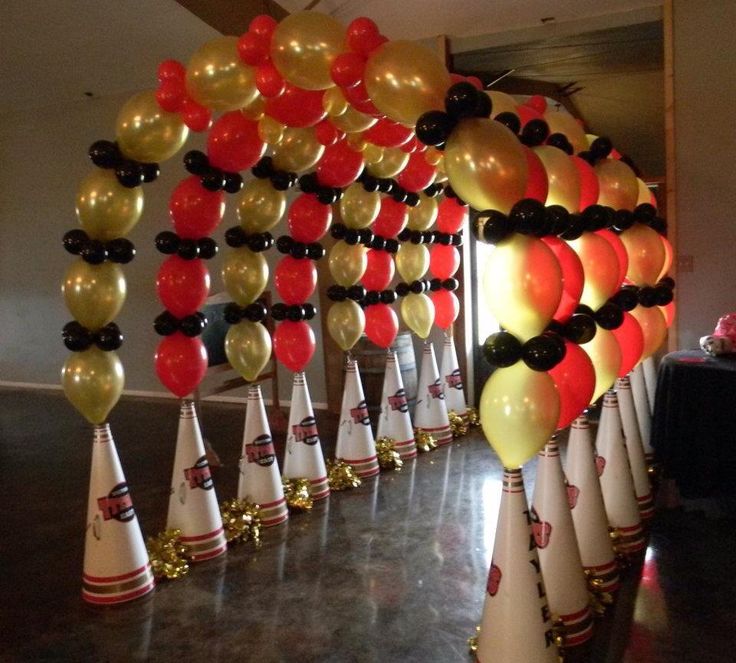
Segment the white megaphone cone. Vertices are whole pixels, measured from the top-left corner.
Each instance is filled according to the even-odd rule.
[[[478,642],[477,658],[480,663],[512,662],[535,663],[558,663],[558,654],[533,534],[521,470],[504,470],[503,489],[495,538],[492,561],[489,573]]]
[[[616,548],[618,553],[633,554],[645,548],[646,542],[635,492],[633,480],[624,443],[617,398],[614,391],[609,390],[604,397],[596,441],[596,447],[599,458],[603,459],[600,484],[609,525],[613,528],[617,536]]]
[[[452,443],[452,438],[443,385],[440,379],[433,346],[430,342],[425,341],[423,349],[421,368],[418,385],[417,398],[414,413],[414,427],[433,435],[438,445],[446,445]]]
[[[345,380],[340,419],[338,429],[335,455],[337,459],[342,460],[353,467],[357,475],[362,478],[374,476],[380,472],[376,451],[375,441],[373,436],[369,414],[356,362],[353,358],[348,358],[346,363]]]
[[[406,394],[396,356],[392,350],[387,353],[377,432],[377,438],[388,437],[395,440],[395,449],[400,455],[403,460],[415,458],[417,454],[415,439]]]
[[[444,388],[446,406],[448,413],[452,411],[459,416],[467,418],[467,406],[465,397],[462,377],[460,371],[454,341],[452,336],[446,335],[444,340],[443,351],[441,361],[441,378]]]
[[[654,501],[636,415],[629,379],[625,377],[618,379],[616,384],[619,409],[621,418],[626,448],[641,518],[646,522],[654,516]]]
[[[652,416],[654,412],[657,378],[657,370],[655,360],[651,355],[642,362],[645,384],[648,400],[650,413]]]
[[[239,465],[238,498],[257,503],[261,509],[261,523],[265,528],[284,522],[288,517],[288,509],[284,496],[283,487],[270,429],[266,415],[260,385],[249,386],[242,451]]]
[[[557,634],[562,636],[564,648],[578,647],[591,639],[593,632],[593,614],[572,518],[568,492],[560,460],[559,450],[556,441],[550,441],[538,455],[537,472],[531,511],[532,529],[535,539],[550,610],[560,627]]]
[[[198,562],[218,556],[226,551],[227,545],[215,489],[206,455],[193,401],[182,400],[181,407],[166,529],[178,529],[182,531],[181,540],[188,548],[192,561]]]
[[[609,594],[615,592],[619,586],[619,572],[608,529],[608,523],[599,480],[599,474],[602,467],[602,459],[596,457],[593,448],[587,416],[583,415],[575,420],[571,426],[568,444],[566,473],[568,482],[568,498],[581,557],[584,570],[595,584],[598,591]]]
[[[304,373],[300,372],[294,374],[291,404],[287,432],[283,476],[287,478],[305,478],[309,480],[311,497],[316,500],[327,497],[330,493],[326,469],[317,426]]]
[[[148,555],[110,430],[108,424],[94,426],[94,430],[83,569],[83,582],[82,597],[89,603],[107,605],[129,601],[149,593],[154,587],[154,578],[150,567]]]
[[[641,363],[633,369],[629,375],[631,388],[638,422],[641,439],[647,463],[650,464],[654,461],[654,450],[651,445],[651,413],[644,375],[643,369]]]

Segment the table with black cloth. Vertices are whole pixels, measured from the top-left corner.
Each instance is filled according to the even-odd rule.
[[[670,353],[664,357],[659,368],[652,428],[652,445],[655,450],[655,460],[662,465],[665,478],[674,479],[682,497],[688,499],[719,497],[731,497],[736,495],[736,357],[712,357],[699,350]]]

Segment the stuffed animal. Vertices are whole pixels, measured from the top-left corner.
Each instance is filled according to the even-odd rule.
[[[736,352],[736,313],[732,313],[723,316],[719,319],[713,334],[705,336],[700,338],[700,346],[703,351],[712,356],[719,356]]]

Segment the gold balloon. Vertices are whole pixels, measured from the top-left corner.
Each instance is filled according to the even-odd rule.
[[[377,123],[378,119],[369,115],[363,113],[357,110],[353,107],[349,105],[345,112],[337,117],[333,117],[331,121],[337,128],[346,133],[355,133],[364,131]]]
[[[355,302],[351,300],[345,300],[333,304],[328,311],[327,324],[328,330],[330,335],[343,351],[349,351],[357,342],[360,338],[365,327],[365,316],[361,307]]]
[[[546,172],[549,187],[545,205],[562,205],[569,213],[575,213],[579,211],[580,192],[580,178],[578,170],[571,158],[560,149],[550,146],[540,146],[532,149],[540,159]]]
[[[262,253],[256,253],[247,248],[238,248],[230,251],[226,255],[222,269],[222,277],[226,290],[235,302],[241,306],[246,306],[254,302],[263,292],[267,284],[269,273],[268,265]]]
[[[596,378],[595,388],[591,401],[591,405],[613,385],[621,367],[622,355],[620,346],[615,336],[611,331],[598,327],[594,338],[587,343],[580,346],[588,355],[594,367]]]
[[[661,270],[656,281],[659,281],[667,275],[672,265],[674,257],[674,250],[668,239],[662,235],[658,236],[663,245],[665,253],[665,259]]]
[[[354,183],[346,189],[340,203],[340,215],[345,226],[352,229],[359,229],[366,228],[375,221],[380,211],[381,199],[379,192],[369,192],[364,189],[361,183]]]
[[[364,83],[372,101],[379,110],[393,120],[408,125],[415,125],[418,117],[429,110],[443,110],[445,93],[452,83],[449,74],[443,63],[432,51],[416,42],[404,40],[388,41],[373,52],[367,62],[364,75]]]
[[[348,245],[345,241],[341,240],[334,244],[329,253],[329,269],[333,279],[339,286],[348,287],[354,285],[361,279],[367,267],[367,250],[365,246],[359,244],[353,245]]]
[[[263,233],[276,226],[286,211],[286,196],[284,192],[276,190],[268,179],[253,179],[246,184],[239,197],[236,212],[241,225],[247,234]]]
[[[599,181],[600,189],[598,204],[611,207],[616,210],[623,209],[633,211],[638,199],[639,191],[636,176],[629,166],[619,160],[609,158],[602,160],[596,164],[595,169]]]
[[[142,187],[127,188],[121,185],[118,181],[113,170],[97,169],[83,180],[77,193],[76,211],[80,224],[90,238],[105,242],[126,235],[137,223],[142,213],[144,200]]]
[[[255,382],[270,359],[272,348],[271,338],[264,324],[247,321],[242,321],[229,327],[225,340],[225,352],[229,362],[248,382]]]
[[[652,204],[652,193],[645,183],[641,179],[637,177],[638,196],[636,203],[637,206],[644,203]]]
[[[287,127],[284,131],[281,141],[274,151],[273,158],[273,164],[278,169],[293,172],[298,172],[306,170],[314,166],[323,155],[325,148],[317,139],[314,128],[310,127],[305,128]]]
[[[366,149],[369,143],[365,138],[362,132],[356,133],[348,133],[346,139],[347,143],[353,150],[361,152]]]
[[[549,373],[534,371],[520,361],[509,367],[495,370],[484,386],[480,401],[480,419],[484,434],[506,468],[517,468],[532,458],[542,448],[556,429],[560,406],[559,393]]]
[[[187,139],[189,131],[178,113],[167,112],[158,105],[154,91],[145,91],[135,95],[126,102],[119,113],[116,122],[116,137],[121,151],[128,158],[143,162],[161,162],[170,158],[180,149]]]
[[[513,97],[505,93],[497,91],[490,90],[485,92],[491,100],[492,104],[492,113],[491,117],[495,118],[499,114],[507,112],[517,114],[517,103]]]
[[[636,318],[640,325],[644,336],[644,347],[642,355],[643,360],[653,355],[663,344],[667,335],[667,324],[665,316],[658,306],[647,308],[639,305],[631,311],[632,316]]]
[[[269,145],[275,146],[279,144],[283,138],[285,129],[285,126],[269,116],[265,115],[258,120],[258,134],[260,139]]]
[[[400,309],[402,318],[408,327],[420,338],[425,339],[429,336],[435,316],[435,309],[433,301],[425,294],[418,294],[412,293],[402,298]]]
[[[568,242],[580,259],[584,272],[584,287],[580,302],[596,310],[601,307],[617,290],[621,284],[619,280],[619,262],[615,251],[609,242],[603,237],[591,232],[586,232],[576,240]]]
[[[427,163],[433,166],[436,166],[442,162],[443,158],[443,152],[433,147],[429,147],[425,152],[425,159]]]
[[[405,242],[400,244],[399,250],[395,257],[395,261],[396,267],[403,280],[408,283],[421,279],[426,273],[429,268],[430,260],[430,256],[429,251],[424,244],[414,244],[409,242]]]
[[[437,199],[429,197],[423,194],[419,194],[419,204],[414,207],[410,207],[407,226],[409,229],[421,231],[427,230],[435,223],[438,213],[438,206]]]
[[[462,199],[478,210],[493,209],[507,214],[515,203],[524,196],[527,177],[527,162],[525,154],[516,136],[502,124],[489,119],[474,118],[461,121],[450,135],[444,154],[444,165],[452,187]]]
[[[524,341],[541,333],[552,318],[560,301],[562,293],[562,271],[554,253],[539,239],[517,233],[499,243],[488,258],[483,279],[483,288],[488,307],[501,326]]]
[[[103,351],[95,347],[84,351],[72,353],[65,362],[61,372],[61,379],[64,392],[67,398],[78,411],[91,423],[97,425],[105,422],[109,413],[118,401],[124,387],[124,374],[123,367],[116,353]]]
[[[382,160],[384,155],[384,148],[369,142],[363,151],[363,156],[365,164],[368,165],[376,164]]]
[[[322,102],[324,111],[332,118],[340,116],[347,112],[349,104],[339,87],[334,87],[325,91]]]
[[[126,283],[123,271],[120,265],[107,261],[97,265],[89,264],[80,258],[72,263],[66,273],[62,287],[63,296],[67,307],[76,320],[89,329],[95,331],[112,321],[118,314],[124,303],[126,295]]]
[[[239,110],[247,118],[256,121],[260,120],[265,114],[265,99],[259,95]]]
[[[330,73],[332,62],[344,49],[345,30],[340,22],[328,15],[316,12],[303,11],[292,14],[283,19],[275,29],[271,42],[271,58],[279,73],[291,84],[309,90],[320,90],[330,88],[334,86]]]
[[[583,128],[576,118],[566,112],[555,110],[549,110],[544,114],[543,118],[548,124],[550,134],[555,133],[561,133],[565,135],[572,145],[576,154],[587,150],[589,146],[585,132]]]
[[[665,247],[658,233],[651,228],[641,223],[635,223],[632,227],[621,233],[620,238],[624,245],[629,258],[629,264],[626,277],[637,285],[655,285],[665,264],[666,256]]]
[[[190,96],[200,104],[217,111],[229,111],[249,106],[259,94],[255,84],[255,70],[241,61],[237,48],[238,38],[234,36],[224,36],[206,43],[197,50],[188,63],[186,75],[186,89]]]
[[[383,148],[383,158],[379,161],[367,166],[368,173],[378,178],[391,178],[395,176],[403,170],[409,161],[410,154],[404,152],[397,148]]]

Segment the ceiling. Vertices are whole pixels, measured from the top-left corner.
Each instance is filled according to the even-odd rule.
[[[150,0],[4,0],[0,30],[0,115],[18,114],[33,108],[53,108],[85,99],[154,87],[156,66],[162,59],[173,58],[185,61],[199,45],[221,33],[240,34],[252,16],[263,12],[278,16],[310,6],[333,15],[344,23],[362,15],[371,16],[389,38],[425,39],[442,33],[448,36],[455,70],[480,73],[489,81],[512,68],[514,81],[507,79],[498,86],[519,85],[518,79],[545,83],[552,92],[569,83],[580,89],[568,98],[593,132],[609,135],[622,150],[629,153],[648,176],[663,173],[661,24],[657,21],[661,2],[649,0],[463,0],[462,4],[440,0],[282,0]]]

